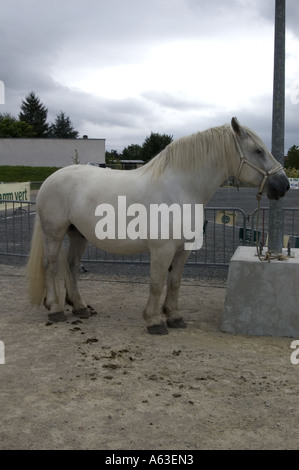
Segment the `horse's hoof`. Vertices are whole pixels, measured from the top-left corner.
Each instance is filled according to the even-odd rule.
[[[97,312],[89,305],[85,308],[83,308],[76,311],[73,311],[73,315],[83,319],[89,318],[91,316],[97,314]]]
[[[162,324],[149,326],[147,328],[148,333],[151,334],[160,335],[164,335],[168,334],[167,328],[165,326],[163,322]]]
[[[97,311],[90,305],[87,305],[87,307],[89,311],[91,316],[93,315],[97,315]]]
[[[167,326],[170,328],[185,328],[188,326],[182,318],[176,318],[174,319],[167,319]]]
[[[51,322],[62,322],[67,320],[66,316],[63,311],[61,311],[59,312],[50,313],[49,312],[48,317]]]

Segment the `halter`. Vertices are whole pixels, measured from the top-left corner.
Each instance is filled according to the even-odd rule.
[[[263,170],[251,162],[246,158],[244,154],[241,146],[234,132],[233,134],[235,141],[240,157],[240,162],[236,178],[236,184],[239,188],[239,180],[242,169],[244,164],[248,165],[260,173],[264,176],[257,195],[258,206],[257,217],[257,224],[256,231],[257,235],[256,240],[256,244],[257,254],[260,261],[269,261],[269,263],[271,259],[286,260],[288,259],[281,253],[272,253],[268,251],[264,257],[260,254],[259,247],[258,226],[259,228],[260,203],[263,190],[268,177],[274,174],[283,169],[282,165],[278,162],[268,171]]]
[[[244,154],[241,146],[234,132],[233,133],[233,134],[235,141],[240,157],[240,162],[236,177],[236,184],[238,188],[239,186],[239,180],[244,163],[248,165],[263,175],[264,175],[264,177],[260,186],[259,189],[257,196],[258,200],[261,197],[265,184],[268,178],[269,177],[274,174],[283,169],[282,165],[278,162],[273,166],[273,168],[268,171],[266,171],[261,168],[260,168],[247,159]]]

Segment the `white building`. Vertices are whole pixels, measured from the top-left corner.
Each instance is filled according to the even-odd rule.
[[[103,164],[105,163],[105,139],[90,139],[86,137],[80,139],[62,139],[40,138],[0,138],[0,165],[10,165],[61,167],[78,163],[85,164],[89,162]]]

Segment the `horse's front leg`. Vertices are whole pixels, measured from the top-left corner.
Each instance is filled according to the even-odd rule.
[[[150,280],[150,291],[148,301],[143,313],[144,318],[146,323],[147,329],[150,334],[156,334],[163,335],[168,333],[167,330],[160,306],[160,299],[163,289],[168,269],[173,255],[167,251],[159,250],[151,253]]]
[[[163,311],[166,317],[167,321],[167,326],[171,328],[186,328],[186,324],[183,319],[179,311],[178,306],[178,299],[181,282],[182,275],[185,263],[188,258],[190,254],[190,251],[181,250],[175,255],[169,268],[167,283],[167,291],[165,300],[163,306]]]

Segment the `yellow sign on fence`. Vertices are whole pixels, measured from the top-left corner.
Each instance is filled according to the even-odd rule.
[[[233,226],[236,224],[237,214],[234,212],[230,212],[223,210],[221,210],[217,212],[217,213],[215,221],[216,223],[221,224]]]
[[[3,210],[7,208],[13,208],[13,207],[17,208],[17,204],[9,203],[9,201],[27,202],[30,201],[30,182],[24,182],[22,183],[4,183],[0,184],[0,210]]]

